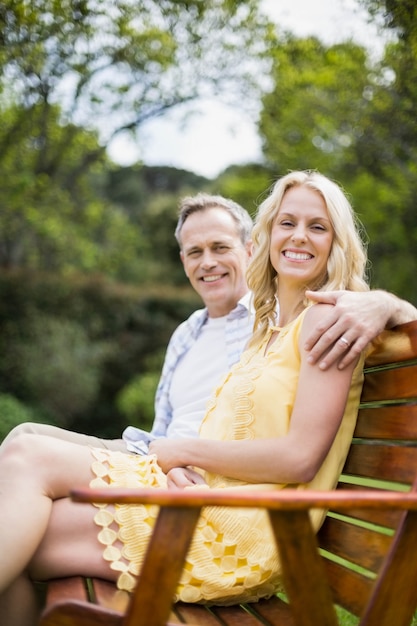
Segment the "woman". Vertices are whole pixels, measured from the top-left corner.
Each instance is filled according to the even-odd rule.
[[[2,623],[35,624],[36,606],[30,599],[30,580],[77,574],[97,576],[118,582],[120,588],[132,588],[155,516],[155,508],[145,507],[75,505],[66,497],[73,485],[101,485],[200,488],[200,484],[218,488],[282,489],[288,485],[319,489],[332,489],[340,474],[353,432],[362,384],[362,357],[354,364],[341,370],[335,365],[324,371],[309,362],[302,343],[329,305],[308,303],[308,290],[367,290],[364,278],[366,257],[350,204],[338,186],[316,172],[295,172],[281,178],[260,208],[254,230],[255,250],[248,277],[256,308],[255,331],[248,350],[214,393],[201,428],[199,439],[157,440],[151,444],[150,455],[145,457],[89,448],[36,435],[22,436],[6,445],[0,456],[0,506],[2,513],[0,592],[0,615]],[[233,602],[270,596],[280,585],[280,565],[264,511],[209,509],[203,511],[177,593],[179,600]],[[319,511],[313,520],[317,528],[322,520]]]

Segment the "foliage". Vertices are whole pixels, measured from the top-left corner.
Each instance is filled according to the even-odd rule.
[[[415,115],[417,96],[417,46],[409,43],[415,40],[415,29],[402,30],[402,38],[387,45],[383,59],[372,60],[364,48],[351,42],[328,46],[314,38],[298,39],[290,35],[279,41],[273,55],[274,88],[264,98],[260,124],[268,164],[280,175],[291,169],[317,169],[342,183],[352,196],[354,205],[365,227],[370,241],[369,254],[372,264],[372,286],[387,289],[417,304],[416,265],[417,221],[415,215],[414,201],[417,191],[416,163],[417,159],[417,122]]]
[[[22,385],[33,402],[42,407],[56,424],[62,427],[67,427],[75,417],[90,410],[99,390],[101,370],[106,359],[116,348],[111,342],[94,341],[89,338],[85,329],[77,322],[67,319],[61,319],[36,313],[30,318],[29,323],[24,329],[24,335],[14,343],[13,355],[17,362],[21,373]]]
[[[126,281],[137,281],[144,275],[143,254],[147,250],[146,241],[126,205],[121,206],[116,194],[107,194],[106,176],[110,166],[105,154],[106,147],[117,134],[131,133],[140,141],[142,123],[172,108],[201,97],[221,98],[228,103],[243,103],[250,108],[257,99],[263,74],[264,52],[270,37],[270,24],[260,13],[257,0],[212,0],[205,2],[198,0],[142,0],[138,1],[82,0],[57,2],[53,0],[7,0],[0,5],[0,170],[3,182],[0,194],[0,267],[29,267],[47,271],[101,272]],[[135,187],[136,202],[142,190]]]
[[[116,404],[119,410],[130,425],[137,426],[149,431],[152,426],[155,414],[154,409],[156,388],[160,377],[160,371],[155,372],[151,371],[144,374],[134,377],[120,392],[117,397]]]
[[[87,128],[95,127],[99,120],[106,120],[106,128],[99,128],[104,140],[123,131],[135,129],[144,121],[176,105],[200,96],[221,95],[237,103],[236,98],[256,86],[258,78],[251,70],[252,61],[262,54],[269,26],[258,10],[258,2],[251,0],[230,1],[226,0],[162,0],[117,1],[67,0],[58,3],[53,0],[29,1],[6,0],[2,5],[0,15],[2,52],[0,60],[4,88],[12,83],[15,87],[13,95],[30,113],[34,104],[40,104],[46,113],[51,103],[59,101],[63,104],[63,119]]]
[[[152,288],[140,288],[112,283],[105,279],[63,278],[57,275],[43,275],[21,272],[0,272],[0,393],[11,395],[29,407],[42,412],[46,420],[83,432],[118,437],[128,422],[117,406],[118,393],[135,378],[151,371],[159,375],[164,351],[174,328],[201,304],[192,289]],[[141,411],[136,417],[138,422],[145,418]]]
[[[226,197],[230,197],[242,206],[253,216],[255,215],[257,208],[267,194],[271,186],[275,181],[277,177],[273,168],[269,168],[264,165],[256,164],[230,166],[223,173],[222,172],[215,183],[216,191]]]
[[[411,35],[415,36],[417,33],[417,7],[414,0],[360,0],[361,4],[365,6],[368,10],[373,19],[377,19],[379,23],[390,29],[394,29],[401,38],[407,38]]]
[[[140,232],[133,230],[128,218],[122,209],[104,198],[97,190],[97,177],[103,174],[104,161],[96,162],[94,168],[84,171],[82,165],[82,158],[86,151],[98,146],[95,136],[78,128],[72,128],[73,134],[71,142],[60,150],[60,145],[64,140],[69,127],[62,127],[58,122],[59,110],[56,106],[51,108],[47,122],[48,130],[53,137],[53,145],[49,145],[49,165],[36,147],[42,144],[41,109],[34,107],[30,116],[22,122],[20,130],[26,131],[25,139],[17,137],[0,158],[0,170],[3,182],[0,191],[0,263],[3,268],[29,267],[52,271],[66,272],[75,268],[82,272],[100,271],[112,276],[135,274],[132,262],[142,241]],[[17,107],[9,107],[5,112],[0,132],[0,144],[5,142],[21,112]]]
[[[361,131],[361,118],[363,109],[367,106],[366,92],[369,80],[366,54],[363,48],[351,42],[327,46],[314,37],[300,39],[288,35],[278,42],[273,52],[273,66],[272,73],[274,88],[264,96],[260,124],[260,129],[263,139],[265,157],[278,176],[294,169],[317,169],[330,177],[337,177],[350,160],[349,152],[357,134]]]
[[[179,258],[178,244],[174,236],[177,219],[179,198],[188,195],[192,195],[202,190],[210,191],[211,183],[205,178],[183,170],[165,167],[132,166],[123,168],[111,168],[106,179],[105,192],[111,201],[117,203],[129,217],[132,228],[141,233],[141,244],[135,255],[142,270],[137,277],[137,282],[155,283],[161,281],[181,285],[188,285]],[[123,275],[126,280],[127,271]]]
[[[0,393],[0,413],[1,417],[0,424],[0,443],[12,428],[23,422],[40,421],[40,415],[35,411],[11,395],[9,394]]]
[[[393,177],[394,172],[389,176],[377,177],[368,172],[364,171],[357,174],[350,184],[349,189],[354,199],[353,203],[357,212],[365,224],[369,239],[369,257],[371,261],[371,271],[372,285],[376,288],[382,288],[393,292],[417,304],[417,292],[414,279],[417,269],[417,261],[415,253],[417,224],[414,215],[407,218],[407,207],[411,190],[402,176],[397,174],[397,179]]]
[[[417,7],[413,0],[364,0],[364,4],[369,7],[372,15],[392,31],[396,36],[386,47],[383,57],[375,70],[376,79],[371,94],[370,104],[363,119],[363,132],[357,140],[355,148],[356,160],[360,169],[366,172],[372,180],[374,193],[381,186],[386,201],[376,208],[374,199],[370,200],[370,212],[379,212],[379,221],[383,221],[384,229],[370,230],[371,243],[370,252],[374,260],[378,284],[386,286],[413,302],[417,302],[417,290],[415,279],[417,262],[415,252],[417,241],[417,224],[415,208],[415,199],[417,192],[417,120],[415,115],[417,99]]]

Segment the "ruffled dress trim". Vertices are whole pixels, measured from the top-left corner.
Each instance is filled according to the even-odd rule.
[[[101,529],[98,535],[99,542],[105,546],[103,553],[104,559],[110,563],[110,568],[120,573],[117,583],[118,588],[130,591],[134,589],[148,541],[158,513],[158,506],[130,505],[120,505],[94,504],[99,509],[93,520]],[[155,455],[146,456],[134,455],[95,448],[90,448],[94,458],[91,468],[96,477],[90,483],[90,487],[111,487],[112,484],[118,487],[132,487],[144,486],[158,488],[166,488],[167,484],[166,477],[157,463]]]

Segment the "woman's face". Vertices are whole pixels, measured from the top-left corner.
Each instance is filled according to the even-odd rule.
[[[320,193],[308,187],[300,185],[290,188],[284,195],[280,207],[272,225],[270,248],[270,260],[280,279],[280,285],[284,280],[304,288],[309,286],[314,288],[324,280],[327,270],[327,263],[330,253],[334,236],[334,232],[328,214],[325,202]]]

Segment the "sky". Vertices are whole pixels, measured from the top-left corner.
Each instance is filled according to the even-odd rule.
[[[113,141],[108,150],[110,158],[120,165],[130,165],[140,160],[149,165],[166,165],[192,171],[208,178],[214,178],[230,165],[261,160],[261,143],[257,133],[256,122],[243,112],[214,101],[199,102],[197,114],[193,115],[185,127],[181,122],[184,110],[173,110],[163,117],[149,121],[141,127],[140,144],[126,138],[119,138]],[[288,30],[301,37],[315,34],[328,45],[351,38],[377,53],[381,46],[381,40],[377,35],[375,27],[367,22],[368,13],[359,8],[357,0],[262,0],[263,8],[282,30]]]

